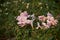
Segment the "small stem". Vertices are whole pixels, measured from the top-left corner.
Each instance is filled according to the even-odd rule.
[[[32,29],[34,29],[33,25],[33,21],[32,20],[31,25]]]

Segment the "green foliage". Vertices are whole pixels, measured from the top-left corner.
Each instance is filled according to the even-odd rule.
[[[54,0],[0,0],[0,39],[1,40],[1,38],[6,38],[4,37],[10,38],[14,37],[18,40],[60,40],[60,31],[59,33],[60,30],[60,26],[59,28],[60,24],[60,16],[59,17],[60,14],[60,2],[59,4],[60,1]],[[29,25],[25,26],[27,27],[21,28],[17,25],[16,17],[20,14],[21,11],[26,11],[30,14],[34,13],[36,16],[41,15],[46,15],[47,12],[51,12],[54,16],[54,17],[59,16],[58,18],[57,18],[59,22],[57,26],[55,28],[51,28],[46,30],[42,30],[40,29],[36,30],[35,28],[33,31]],[[29,3],[29,7],[27,9],[27,3]],[[34,26],[37,26],[35,24],[34,22]]]

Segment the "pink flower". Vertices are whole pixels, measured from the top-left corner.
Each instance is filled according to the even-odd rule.
[[[17,24],[22,27],[26,25],[26,24],[30,24],[33,28],[33,20],[28,20],[27,18],[31,16],[29,15],[27,15],[29,14],[25,11],[21,13],[20,16],[19,16],[15,19],[19,21],[18,22]]]
[[[41,21],[45,21],[46,19],[46,18],[43,14],[42,16],[38,16],[38,19]]]
[[[56,25],[58,21],[53,18],[55,17],[51,16],[53,15],[48,12],[47,16],[47,20],[49,20],[51,24],[52,25]]]
[[[25,16],[19,16],[15,19],[19,21],[18,22],[17,24],[22,27],[25,25],[26,25],[26,23],[27,17]]]
[[[55,17],[50,17],[49,20],[51,24],[52,25],[56,25],[58,21],[53,18]]]
[[[58,22],[59,21],[55,19],[54,23],[55,22],[56,25]]]

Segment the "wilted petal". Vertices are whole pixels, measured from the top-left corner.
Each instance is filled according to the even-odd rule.
[[[50,28],[51,24],[51,21],[47,20],[47,24]]]
[[[58,21],[56,20],[52,21],[51,22],[52,25],[56,25]]]
[[[42,22],[42,25],[45,26],[46,26],[46,23]]]
[[[31,24],[31,20],[26,20],[27,25],[28,24]]]
[[[46,18],[43,14],[42,16],[38,16],[38,19],[41,21],[45,21],[46,19]]]
[[[49,28],[49,27],[46,23],[42,22],[42,24],[45,28]]]
[[[54,17],[52,17],[51,16],[50,21],[54,21]]]
[[[58,22],[58,20],[53,21],[55,22],[56,25]]]
[[[17,24],[22,27],[25,26],[25,22],[18,22]]]
[[[51,24],[54,25],[55,25],[54,21],[51,21]]]

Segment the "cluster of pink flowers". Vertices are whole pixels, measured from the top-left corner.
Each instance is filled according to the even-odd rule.
[[[38,16],[39,21],[41,21],[42,23],[41,22],[42,25],[39,24],[41,23],[38,22],[37,21],[37,25],[36,29],[41,28],[41,29],[45,28],[46,29],[51,27],[52,26],[56,25],[58,21],[56,21],[58,20],[53,18],[55,17],[51,16],[53,15],[48,12],[47,15],[48,16],[41,15],[43,16]],[[35,18],[34,14],[30,15],[28,15],[27,11],[23,11],[25,12],[20,13],[20,15],[15,19],[19,21],[18,22],[17,24],[22,27],[23,27],[28,24],[32,26],[33,29],[33,21],[37,18]],[[32,19],[30,20],[27,18],[32,17]]]
[[[27,11],[23,11],[25,12],[20,13],[20,15],[15,19],[19,21],[18,22],[17,24],[22,27],[23,27],[27,24],[31,25],[33,27],[34,16],[34,13],[33,15],[28,15]],[[31,16],[32,16],[32,18],[33,20],[31,20],[27,19]]]
[[[46,18],[44,15],[40,16],[38,16],[38,19],[42,22],[42,26],[41,27],[38,21],[37,23],[38,27],[35,29],[41,28],[41,29],[45,28],[46,29],[51,27],[52,26],[56,25],[58,21],[56,20],[58,19],[54,19],[53,15],[48,12]]]

